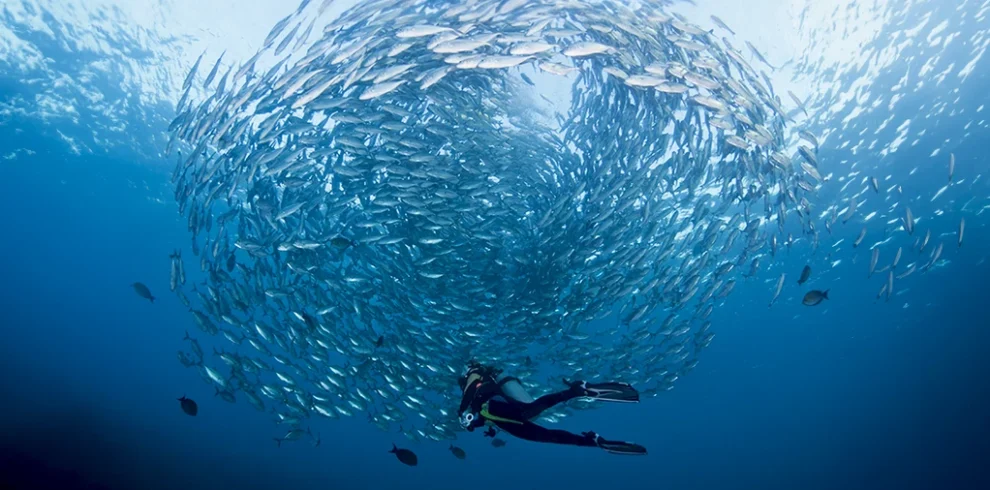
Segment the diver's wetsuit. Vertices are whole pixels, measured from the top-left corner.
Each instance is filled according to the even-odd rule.
[[[475,381],[474,393],[467,391],[462,403],[461,411],[468,409],[480,415],[466,428],[470,431],[483,426],[488,422],[516,437],[530,441],[590,447],[599,447],[593,437],[571,433],[563,430],[548,429],[530,421],[546,410],[558,404],[584,395],[581,391],[573,388],[559,392],[548,394],[528,403],[517,400],[505,394],[502,389],[503,384],[510,382],[520,382],[515,378],[506,378],[496,383],[493,376],[487,376]]]

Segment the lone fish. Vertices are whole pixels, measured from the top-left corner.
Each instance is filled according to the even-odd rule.
[[[965,226],[965,219],[961,218],[959,225],[958,236],[958,247],[961,247],[963,241]]]
[[[801,274],[797,282],[800,285],[805,283],[809,278],[812,272],[810,266],[806,265],[802,270]]]
[[[828,294],[829,290],[822,291],[816,290],[812,290],[807,293],[803,298],[802,303],[807,306],[814,306],[820,304],[823,300],[829,299]]]
[[[155,301],[155,297],[152,294],[147,286],[140,282],[136,282],[132,284],[132,286],[137,294],[141,297],[147,299],[153,303]]]
[[[461,448],[451,445],[450,444],[449,449],[454,456],[458,459],[462,460],[466,458],[466,452]]]
[[[411,450],[399,448],[393,443],[393,449],[388,452],[395,454],[398,460],[402,463],[408,466],[416,466],[418,463],[418,457]]]
[[[198,407],[195,401],[184,396],[179,398],[180,406],[184,413],[191,416],[196,416],[198,412]]]

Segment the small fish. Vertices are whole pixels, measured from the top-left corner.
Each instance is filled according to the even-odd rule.
[[[418,457],[411,450],[398,448],[393,442],[393,449],[388,452],[394,454],[395,454],[398,460],[402,463],[408,466],[416,466],[418,463]]]
[[[585,57],[614,51],[614,48],[600,43],[587,41],[582,41],[571,45],[564,49],[562,53],[564,56],[573,57]]]
[[[851,199],[846,211],[843,215],[842,222],[844,224],[848,222],[852,217],[856,210],[857,204],[857,200],[855,197]]]
[[[955,158],[954,153],[950,153],[949,170],[948,181],[951,183],[953,179],[955,164]]]
[[[449,449],[454,456],[458,459],[462,460],[466,458],[466,452],[461,448],[451,445],[450,444]]]
[[[198,412],[198,407],[195,401],[184,396],[179,398],[180,406],[183,412],[191,416],[196,416]]]
[[[895,255],[895,257],[891,266],[892,269],[897,267],[897,266],[902,255],[902,247],[899,247]]]
[[[137,294],[141,297],[147,299],[153,303],[155,301],[155,297],[152,294],[147,286],[139,282],[131,284]]]
[[[928,269],[935,265],[940,257],[943,249],[943,243],[939,243],[936,247],[932,254],[931,259],[929,263],[925,268]]]
[[[233,394],[229,391],[225,390],[221,391],[219,387],[215,387],[215,396],[219,396],[225,401],[229,403],[235,403],[236,399]]]
[[[870,264],[868,277],[870,277],[874,274],[879,257],[879,247],[873,249]]]
[[[304,430],[300,428],[296,428],[287,432],[286,435],[281,438],[274,438],[280,448],[281,442],[288,441],[293,441],[301,439],[305,435],[312,435],[310,429],[308,428]]]
[[[785,273],[782,273],[777,283],[775,293],[768,307],[772,307],[772,306],[778,298],[782,290],[786,275]]]
[[[866,236],[867,228],[863,227],[860,233],[855,241],[854,240],[853,247],[855,248],[859,246],[865,237]]]
[[[886,291],[886,297],[885,301],[889,301],[893,293],[893,284],[894,278],[893,271],[888,272],[888,279]]]
[[[913,215],[910,208],[906,207],[904,221],[904,225],[905,229],[909,234],[913,234],[914,226],[914,220]]]
[[[965,220],[966,219],[962,218],[960,220],[958,232],[958,247],[961,247],[963,241],[965,226]]]
[[[885,284],[884,284],[881,289],[876,295],[874,303],[875,303],[885,294],[887,289],[887,285]]]
[[[400,86],[405,83],[405,80],[397,80],[395,81],[379,83],[370,87],[360,94],[358,98],[360,100],[370,100],[389,93],[395,90]]]
[[[493,447],[503,447],[506,445],[506,441],[503,440],[499,438],[493,438],[492,443],[491,443]]]
[[[807,293],[803,298],[802,303],[807,306],[814,306],[819,304],[823,301],[829,299],[828,294],[829,290],[822,291],[816,290],[812,290]]]
[[[730,33],[731,34],[735,35],[736,33],[724,23],[721,19],[714,15],[711,15],[711,20],[718,26],[724,29]]]
[[[800,285],[805,283],[810,277],[812,271],[809,265],[806,265],[802,270],[799,278],[797,282]]]
[[[871,177],[871,186],[875,192],[875,193],[879,193],[879,183],[877,178],[875,177]]]

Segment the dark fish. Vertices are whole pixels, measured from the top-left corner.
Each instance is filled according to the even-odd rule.
[[[133,287],[136,293],[141,297],[149,300],[153,303],[155,301],[155,297],[152,294],[147,286],[139,282],[137,282],[132,284]]]
[[[494,438],[492,441],[492,446],[497,447],[502,447],[506,445],[506,442],[503,440],[498,438]]]
[[[196,416],[198,412],[198,407],[195,401],[184,396],[178,399],[180,402],[180,406],[184,413],[191,416]]]
[[[379,336],[375,343],[375,346],[378,347],[382,347],[384,343],[384,336]]]
[[[228,272],[232,272],[236,265],[236,258],[235,254],[231,253],[228,257],[226,263],[226,267]]]
[[[454,456],[458,459],[462,459],[462,460],[466,458],[466,452],[461,448],[451,445],[450,445],[449,449]]]
[[[524,73],[520,73],[520,75],[524,81],[528,84],[532,86],[535,86],[534,82]]]
[[[484,434],[485,438],[486,437],[494,438],[497,434],[497,430],[493,427],[489,427]]]
[[[820,304],[823,300],[829,299],[828,294],[828,290],[822,291],[816,290],[812,290],[807,293],[804,297],[802,303],[807,306],[814,306]]]
[[[416,466],[418,463],[418,458],[415,453],[410,450],[406,449],[397,448],[393,442],[393,449],[388,452],[395,454],[398,460],[402,463],[409,466]]]
[[[331,245],[340,249],[345,249],[352,245],[352,242],[346,238],[338,236],[330,240]]]
[[[811,270],[810,266],[806,265],[803,269],[798,280],[798,284],[804,284],[809,278],[811,274]]]

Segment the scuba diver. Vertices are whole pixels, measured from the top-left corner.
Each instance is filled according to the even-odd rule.
[[[648,453],[645,447],[629,442],[606,440],[594,432],[585,432],[580,435],[561,430],[548,429],[531,422],[544,411],[560,403],[579,398],[630,403],[639,401],[639,394],[631,385],[624,383],[589,383],[582,381],[564,382],[570,386],[567,390],[545,395],[535,400],[527,393],[517,378],[511,377],[498,378],[503,370],[473,362],[468,363],[468,372],[458,380],[463,393],[459,411],[461,426],[470,431],[488,424],[492,425],[484,435],[494,437],[496,427],[516,437],[530,441],[601,448],[614,454],[644,455]]]

